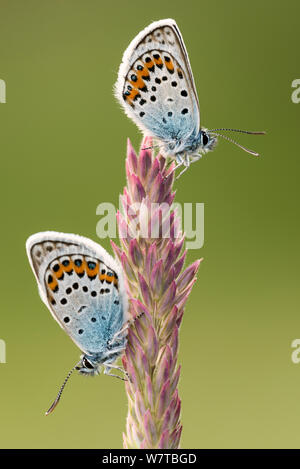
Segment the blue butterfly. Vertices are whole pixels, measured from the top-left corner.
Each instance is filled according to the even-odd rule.
[[[175,21],[171,19],[155,21],[137,35],[125,51],[119,70],[118,79],[115,85],[115,94],[127,114],[145,134],[155,138],[158,142],[162,153],[175,159],[178,167],[182,165],[187,169],[191,162],[197,161],[201,156],[214,148],[217,142],[218,136],[230,141],[251,154],[258,156],[258,153],[246,148],[218,132],[227,130],[250,134],[264,134],[264,132],[254,132],[231,129],[217,129],[209,130],[200,127],[200,111],[197,93],[187,51],[184,44],[182,36]]]
[[[123,379],[117,375],[111,374],[111,369],[117,369],[126,372],[114,363],[126,347],[128,322],[127,311],[127,302],[122,271],[118,263],[101,246],[86,238],[77,235],[54,232],[38,232],[29,237],[26,244],[26,249],[31,266],[37,281],[41,298],[49,309],[54,318],[75,343],[83,353],[79,361],[69,373],[58,394],[56,399],[46,414],[51,413],[58,403],[67,381],[74,370],[78,370],[81,374],[94,376],[99,373],[102,365],[105,373]]]

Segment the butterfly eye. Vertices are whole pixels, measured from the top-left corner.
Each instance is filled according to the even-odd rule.
[[[94,369],[93,365],[84,357],[82,361],[82,365],[86,368],[89,369]]]
[[[203,144],[203,146],[206,146],[209,140],[209,139],[206,133],[204,131],[202,134]]]

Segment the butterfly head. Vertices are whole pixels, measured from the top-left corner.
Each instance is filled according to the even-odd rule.
[[[205,152],[205,153],[214,149],[217,143],[217,137],[211,134],[210,134],[209,130],[205,129],[201,129],[200,132],[199,136],[200,138],[200,147],[201,151]]]
[[[87,376],[93,376],[98,375],[100,371],[99,366],[99,362],[95,362],[91,357],[86,355],[82,355],[80,361],[77,365],[75,369],[79,371],[79,373]]]

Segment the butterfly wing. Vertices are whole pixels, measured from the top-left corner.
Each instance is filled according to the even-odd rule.
[[[89,354],[102,352],[106,349],[107,343],[123,326],[127,319],[127,303],[122,272],[119,265],[101,246],[86,238],[76,235],[53,232],[42,232],[31,236],[27,241],[26,248],[30,263],[38,283],[39,292],[42,299],[59,325],[63,328],[82,351]]]
[[[198,133],[200,126],[200,116],[198,99],[188,55],[181,35],[175,20],[167,19],[153,23],[142,31],[131,43],[125,52],[120,67],[117,82],[115,86],[115,94],[127,114],[138,126],[144,132],[165,142],[171,142],[175,140],[186,139],[191,135]]]

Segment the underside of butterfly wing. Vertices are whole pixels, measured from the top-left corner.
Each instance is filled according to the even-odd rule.
[[[126,317],[127,307],[121,273],[117,264],[100,246],[85,238],[48,232],[47,234],[39,233],[30,238],[27,243],[27,252],[37,279],[41,296],[56,320],[81,350],[88,354],[106,354],[108,343],[123,326],[127,319]]]
[[[188,56],[179,30],[174,20],[162,20],[152,24],[138,35],[129,46],[124,55],[115,89],[116,95],[126,112],[134,121],[143,132],[159,139],[165,144],[174,142],[187,141],[190,136],[194,137],[199,132],[200,120],[198,100]]]

